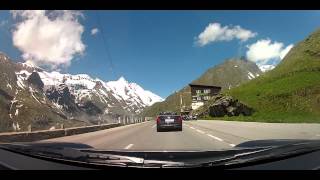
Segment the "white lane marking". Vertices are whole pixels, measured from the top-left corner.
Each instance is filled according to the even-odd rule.
[[[156,126],[156,124],[151,127],[153,128],[157,127]]]
[[[232,147],[235,147],[235,144],[228,144]]]
[[[191,129],[196,129],[194,127],[190,126]]]
[[[208,136],[222,142],[224,140],[220,138],[212,135],[211,134],[207,134]]]
[[[129,144],[129,145],[124,148],[126,149],[130,149],[133,145],[134,144]]]
[[[198,132],[202,134],[205,134],[205,132],[200,130],[195,130]]]

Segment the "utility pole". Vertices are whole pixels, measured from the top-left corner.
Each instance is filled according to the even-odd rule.
[[[181,95],[182,91],[180,94],[180,112],[182,112],[182,102],[183,104],[182,99],[182,93]]]

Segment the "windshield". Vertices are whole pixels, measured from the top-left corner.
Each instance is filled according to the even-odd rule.
[[[304,141],[320,139],[320,48],[319,11],[147,11],[136,11],[86,10],[82,11],[22,10],[7,11],[1,10],[0,15],[0,125],[0,143],[52,143],[52,148],[59,143],[70,143],[84,146],[101,151],[171,152],[169,151],[196,153],[207,151],[227,152],[242,147],[237,145],[257,140],[300,140]]]

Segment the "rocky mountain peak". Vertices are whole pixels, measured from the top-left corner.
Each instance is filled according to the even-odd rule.
[[[128,83],[128,81],[122,76],[116,81],[124,83]]]
[[[103,86],[102,82],[100,81],[96,81],[95,87],[93,88],[97,89],[101,89]]]
[[[39,89],[40,90],[42,90],[44,86],[44,84],[41,79],[39,75],[36,71],[33,71],[29,77],[27,78],[27,82],[32,85]]]

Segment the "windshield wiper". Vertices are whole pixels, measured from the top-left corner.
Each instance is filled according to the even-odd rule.
[[[160,161],[154,161],[146,160],[143,158],[133,157],[129,156],[117,155],[101,153],[88,153],[87,151],[87,155],[86,162],[91,163],[97,164],[118,166],[125,167],[162,167],[167,165],[176,164],[172,162]]]
[[[88,152],[82,152],[81,150],[70,148],[58,148],[38,147],[26,146],[22,145],[8,144],[10,145],[0,146],[0,147],[7,150],[26,155],[44,159],[49,160],[54,160],[54,161],[79,163],[83,164],[94,165],[97,167],[109,166],[126,167],[184,167],[187,165],[182,162],[163,161],[153,160],[145,160],[144,158],[112,154],[100,153],[94,151]]]

